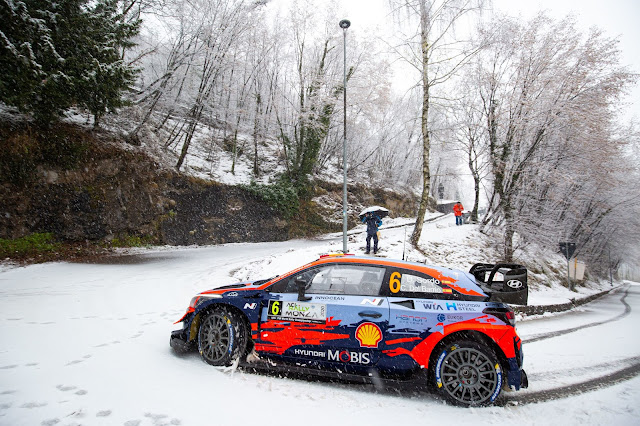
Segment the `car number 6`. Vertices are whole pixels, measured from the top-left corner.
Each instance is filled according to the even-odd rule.
[[[271,314],[274,315],[278,315],[280,312],[280,306],[279,308],[280,302],[276,301],[274,302],[272,302],[271,310]]]
[[[393,272],[390,277],[389,286],[391,292],[393,293],[397,293],[400,291],[401,285],[401,280],[400,282],[401,274],[398,272]]]

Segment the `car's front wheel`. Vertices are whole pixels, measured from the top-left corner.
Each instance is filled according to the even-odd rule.
[[[230,365],[240,357],[244,352],[247,342],[247,334],[245,324],[239,316],[228,309],[220,307],[213,310],[206,314],[200,323],[200,327],[198,333],[198,350],[203,360],[208,363],[215,366],[226,366]]]
[[[434,376],[437,389],[444,397],[456,405],[469,406],[481,406],[491,404],[500,394],[503,383],[503,376],[499,361],[493,350],[485,345],[471,341],[460,341],[440,347],[434,366]]]

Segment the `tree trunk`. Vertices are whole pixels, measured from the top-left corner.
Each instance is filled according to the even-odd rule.
[[[417,215],[416,223],[411,238],[411,243],[417,247],[421,234],[425,215],[427,209],[430,191],[430,170],[429,166],[430,154],[430,142],[428,122],[429,118],[429,95],[430,83],[428,74],[428,70],[430,47],[428,38],[429,24],[429,18],[428,11],[423,1],[420,2],[421,34],[422,68],[422,84],[423,88],[421,124],[423,144],[422,172],[423,176],[423,188]]]

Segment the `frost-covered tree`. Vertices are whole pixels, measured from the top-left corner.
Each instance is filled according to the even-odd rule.
[[[620,203],[622,198],[613,196],[622,183],[618,169],[626,140],[619,135],[616,123],[615,107],[626,87],[634,80],[634,76],[619,65],[619,53],[615,41],[604,37],[597,29],[585,34],[578,30],[571,18],[555,21],[542,14],[525,24],[509,19],[491,23],[492,32],[498,27],[493,44],[482,56],[480,95],[482,99],[488,139],[493,191],[490,201],[487,223],[500,224],[504,230],[504,259],[512,260],[516,242],[536,241],[555,244],[559,239],[582,240],[585,247],[587,238]]]
[[[140,21],[136,20],[125,22],[121,19],[117,0],[59,0],[0,0],[0,101],[18,107],[21,111],[33,114],[37,121],[47,123],[55,119],[71,106],[76,105],[86,108],[94,115],[96,124],[104,113],[109,112],[122,105],[122,94],[133,81],[136,72],[121,59],[120,49],[129,46],[131,38],[137,33]]]
[[[391,0],[392,5],[401,19],[401,32],[405,40],[395,49],[406,61],[418,71],[420,79],[418,84],[422,90],[421,128],[422,138],[422,173],[423,187],[414,230],[411,236],[412,244],[417,245],[420,238],[423,223],[431,192],[431,173],[430,164],[431,142],[430,113],[433,103],[432,99],[434,87],[442,84],[450,79],[468,60],[477,50],[465,36],[455,36],[456,25],[468,17],[470,13],[481,9],[484,2],[480,0]]]

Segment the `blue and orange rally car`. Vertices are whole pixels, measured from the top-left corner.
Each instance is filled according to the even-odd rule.
[[[301,371],[339,378],[406,380],[411,378],[434,388],[452,403],[465,406],[479,406],[494,403],[504,385],[516,390],[527,386],[527,377],[522,367],[523,357],[521,340],[516,333],[514,311],[505,303],[526,304],[528,295],[527,272],[523,266],[512,264],[475,264],[468,273],[406,261],[348,255],[327,255],[286,274],[268,280],[240,283],[202,292],[192,299],[186,313],[179,321],[184,327],[171,333],[170,344],[178,353],[197,348],[204,361],[215,366],[230,365],[237,362],[248,366],[247,355],[254,362],[291,371]]]

